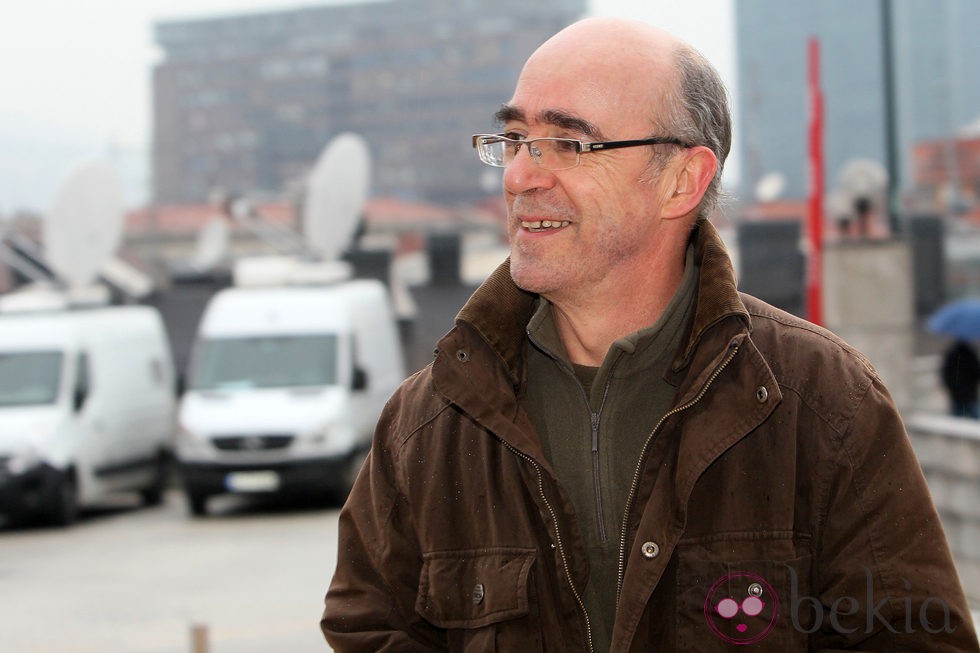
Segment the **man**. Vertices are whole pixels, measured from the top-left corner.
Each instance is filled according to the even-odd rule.
[[[341,515],[338,567],[327,595],[322,630],[336,651],[707,651],[754,643],[763,649],[977,650],[975,635],[941,527],[897,412],[873,370],[863,357],[828,332],[737,292],[729,258],[707,217],[717,202],[720,173],[731,142],[726,94],[714,70],[691,48],[649,25],[590,18],[561,31],[532,54],[520,76],[514,95],[498,112],[502,135],[476,135],[473,142],[483,162],[503,167],[512,257],[477,290],[437,348],[434,363],[405,382],[383,413],[371,454]]]
[[[978,391],[980,384],[980,359],[972,346],[964,340],[956,340],[944,355],[941,371],[942,382],[949,396],[950,404],[950,415],[958,417],[980,418],[980,406],[978,406]]]

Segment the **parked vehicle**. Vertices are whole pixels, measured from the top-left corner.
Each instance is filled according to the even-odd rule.
[[[94,506],[114,493],[138,491],[147,505],[160,503],[172,454],[176,411],[175,378],[170,348],[161,318],[155,309],[144,306],[121,306],[0,315],[0,513],[14,515],[37,514],[63,526],[75,521],[80,507]]]
[[[404,377],[403,355],[386,287],[374,280],[349,280],[332,283],[301,286],[235,287],[217,292],[205,309],[194,346],[179,414],[177,458],[191,513],[204,516],[210,496],[226,493],[273,493],[306,492],[345,496],[370,443],[374,427],[385,402]]]

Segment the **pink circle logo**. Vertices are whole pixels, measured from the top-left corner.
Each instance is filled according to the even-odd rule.
[[[757,643],[767,637],[775,627],[779,617],[779,600],[771,585],[762,577],[750,572],[736,571],[719,578],[709,589],[704,605],[704,613],[707,625],[717,637],[729,643],[737,645],[748,645]]]

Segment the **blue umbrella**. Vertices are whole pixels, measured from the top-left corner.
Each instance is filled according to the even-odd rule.
[[[980,339],[980,298],[969,298],[952,302],[940,308],[927,319],[926,326],[931,332],[952,337],[957,339],[964,340]]]

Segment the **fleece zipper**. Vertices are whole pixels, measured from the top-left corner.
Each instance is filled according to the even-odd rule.
[[[585,399],[590,414],[591,436],[591,448],[595,510],[595,518],[597,522],[597,530],[600,541],[604,543],[608,540],[604,516],[599,446],[599,431],[602,411],[608,396],[611,376],[611,372],[606,381],[602,400],[597,411],[592,411],[587,395]],[[585,392],[583,387],[583,396]]]

